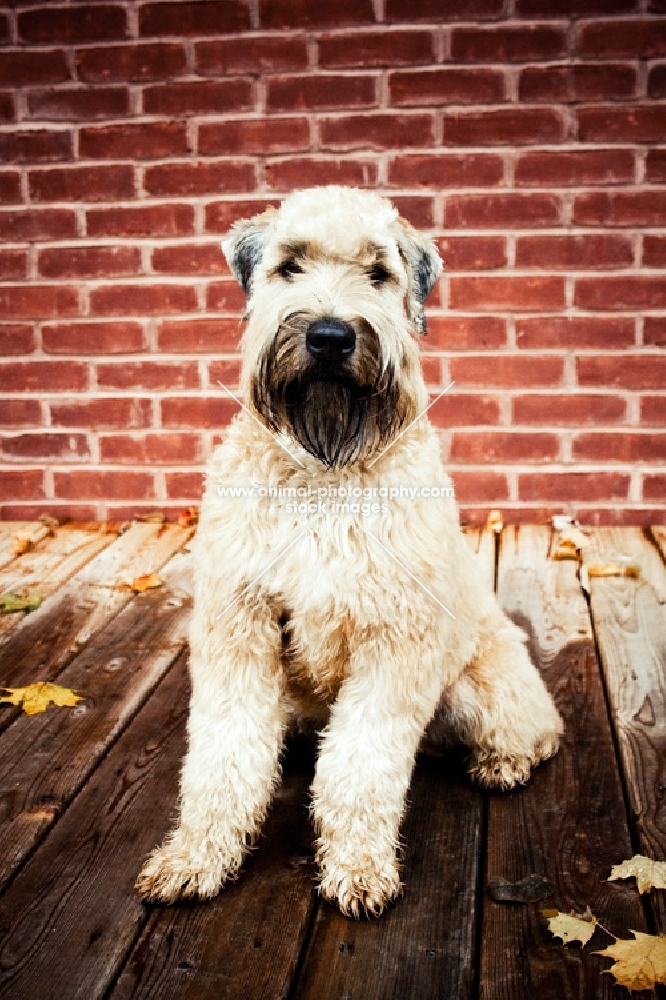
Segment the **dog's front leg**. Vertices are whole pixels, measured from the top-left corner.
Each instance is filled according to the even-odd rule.
[[[137,882],[137,889],[146,900],[170,903],[182,898],[207,898],[216,895],[226,880],[235,878],[247,851],[258,834],[279,776],[279,756],[285,728],[282,673],[279,661],[280,629],[267,605],[249,600],[220,622],[193,619],[191,662],[192,693],[188,726],[188,751],[182,768],[179,824],[147,860]]]
[[[312,810],[317,832],[317,859],[321,873],[321,893],[346,915],[357,918],[364,913],[378,915],[401,891],[397,855],[400,825],[418,744],[437,703],[440,691],[426,652],[414,646],[398,661],[396,651],[365,647],[352,658],[350,674],[342,685],[323,736],[313,786]]]

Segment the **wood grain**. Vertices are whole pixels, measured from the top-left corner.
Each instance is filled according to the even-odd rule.
[[[14,552],[15,542],[18,536],[30,539],[31,545],[34,545],[49,534],[49,529],[39,521],[0,521],[0,569],[3,569],[18,558]]]

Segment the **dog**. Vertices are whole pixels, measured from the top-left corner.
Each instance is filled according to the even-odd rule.
[[[155,903],[214,896],[238,871],[259,833],[280,776],[280,755],[293,719],[309,720],[321,733],[311,801],[321,893],[347,916],[378,915],[400,894],[399,830],[416,755],[425,735],[449,727],[471,750],[469,772],[484,787],[507,789],[528,780],[531,768],[557,751],[561,717],[526,651],[524,634],[505,616],[481,578],[463,535],[436,433],[427,418],[428,397],[419,361],[419,338],[427,331],[423,305],[443,269],[435,245],[404,221],[389,201],[372,192],[333,186],[293,192],[280,206],[234,226],[222,245],[230,267],[247,296],[241,372],[242,408],[209,462],[198,533],[193,546],[194,604],[190,638],[192,691],[178,825],[149,857],[136,883],[141,896]]]

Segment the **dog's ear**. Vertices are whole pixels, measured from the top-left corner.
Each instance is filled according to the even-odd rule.
[[[252,276],[255,268],[260,261],[267,241],[271,224],[276,213],[276,208],[268,208],[265,212],[250,219],[236,222],[222,242],[222,248],[231,270],[248,298],[251,294]]]
[[[433,242],[415,229],[407,221],[400,217],[398,221],[398,246],[406,266],[410,279],[410,289],[408,307],[418,333],[425,335],[427,331],[423,305],[440,275],[443,267],[442,261]]]

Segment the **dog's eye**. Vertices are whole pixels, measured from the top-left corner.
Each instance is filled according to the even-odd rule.
[[[288,279],[293,275],[303,273],[303,268],[293,259],[286,259],[278,268],[278,272],[283,278]]]
[[[378,263],[377,263],[370,269],[369,276],[372,283],[377,286],[384,284],[389,280],[390,274],[384,266]]]

